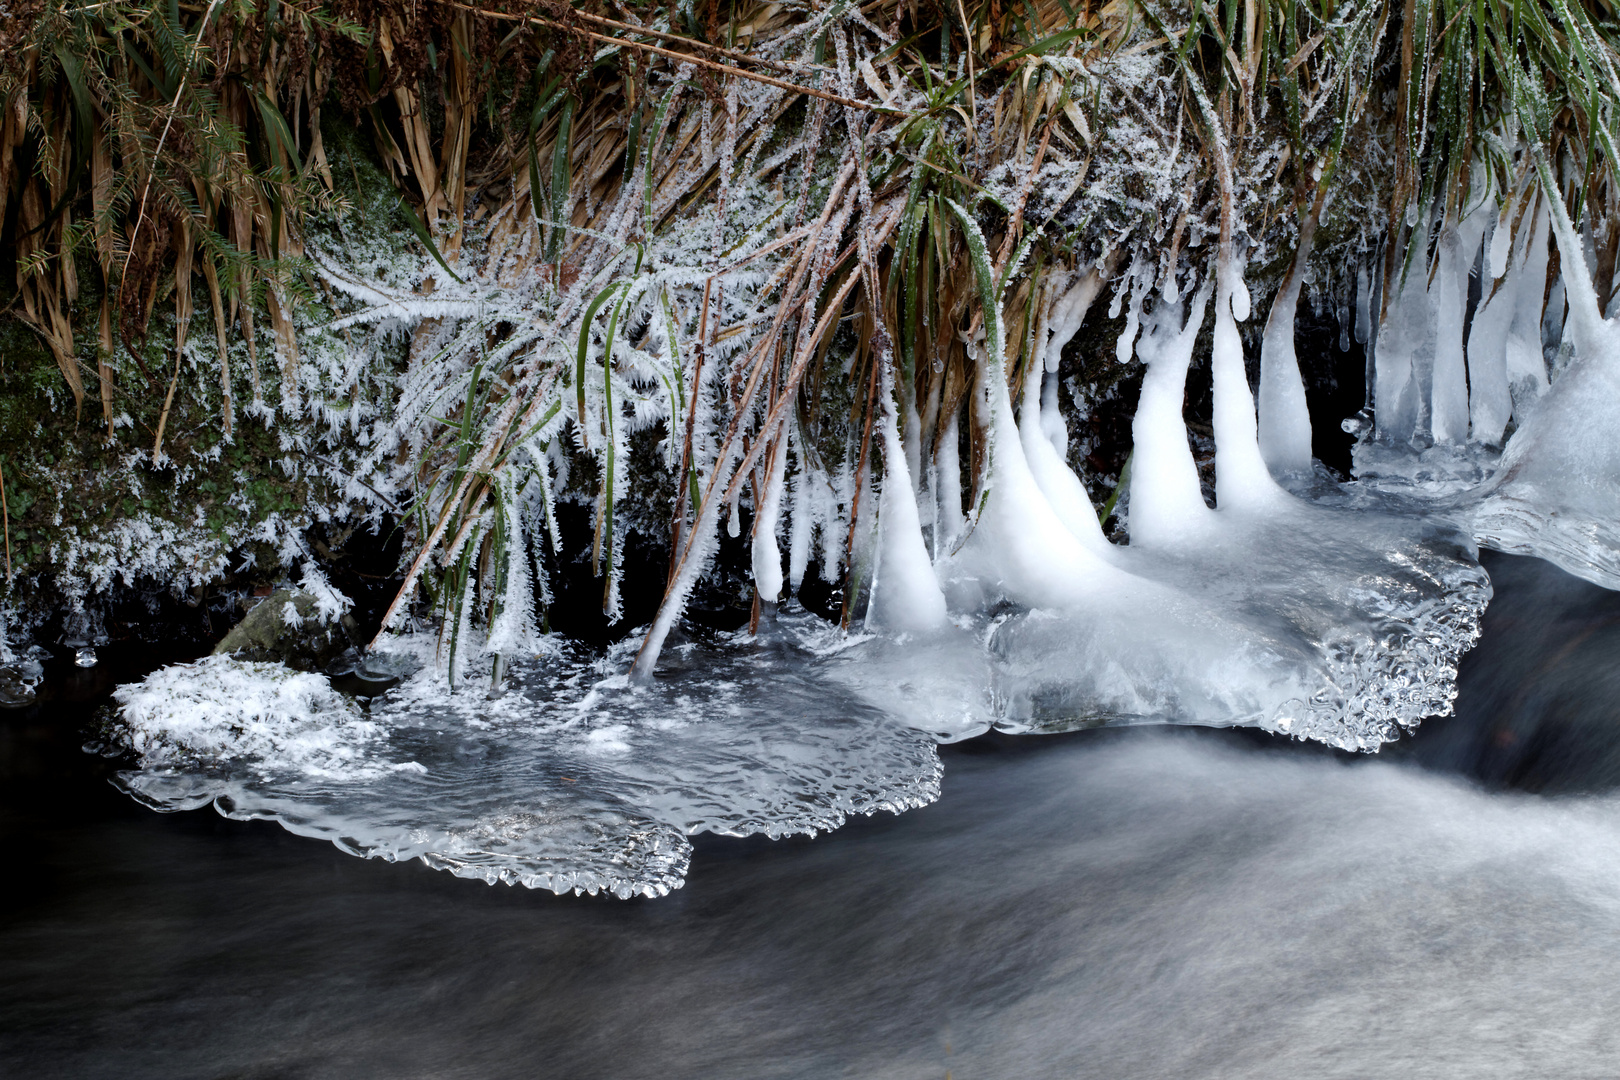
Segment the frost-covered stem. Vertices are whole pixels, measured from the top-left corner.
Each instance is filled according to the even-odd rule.
[[[4,483],[3,468],[0,468],[0,523],[3,523],[7,577],[8,581],[12,580],[13,575],[9,529],[9,512]]]
[[[675,42],[688,47],[698,48],[709,53],[791,74],[813,74],[826,70],[823,66],[812,63],[796,64],[774,60],[751,53],[718,46],[683,35],[659,30],[648,26],[639,26],[617,21],[576,8],[570,16],[606,27],[630,32],[645,37],[653,37]],[[480,8],[475,9],[480,15],[494,19],[517,20],[523,17]]]
[[[167,423],[177,386],[182,360],[181,352],[177,349],[175,369],[167,390],[156,431],[152,458],[155,463],[163,459],[162,446]]]
[[[715,221],[711,246],[718,251],[721,246],[734,169],[738,124],[738,87],[734,82],[728,89],[725,100],[726,113],[719,171],[719,190],[714,217]]]
[[[871,111],[892,112],[887,106],[863,102],[815,88],[799,85],[756,72],[720,63],[686,53],[649,44],[589,31],[578,32],[601,44],[637,49],[742,78],[854,108]],[[544,18],[529,16],[531,22],[554,29],[567,29],[560,24]]]
[[[716,490],[734,452],[735,426],[724,440],[695,524],[659,610],[630,672],[632,679],[645,680],[652,676],[661,648],[695,581],[700,560],[694,546],[704,537],[705,522],[716,521],[719,505],[731,503],[764,449],[764,441],[757,439],[745,459],[732,473],[725,495],[717,499]],[[832,297],[812,330],[801,336],[792,367],[773,406],[758,430],[777,431],[796,399],[797,390],[814,351],[814,345],[838,319],[843,303],[860,278],[852,273]],[[897,225],[900,215],[898,208],[883,218],[872,239],[882,245]],[[752,388],[739,407],[739,416],[745,414],[752,401]],[[851,166],[847,165],[835,190],[850,176]],[[803,278],[796,277],[794,286],[786,295],[793,295]],[[822,223],[831,215],[830,200]],[[807,322],[813,314],[812,310],[802,313]]]
[[[378,632],[367,648],[375,649],[392,626],[401,608],[414,588],[422,570],[454,514],[454,508],[462,502],[473,483],[494,458],[498,444],[491,444],[467,469],[452,498],[447,501],[436,524],[412,564],[394,599],[385,613]],[[519,406],[518,396],[514,394],[509,400],[496,426],[496,430],[505,430]],[[488,493],[486,486],[469,514],[469,518],[477,513]]]
[[[813,108],[808,132],[804,139],[803,165],[801,170],[802,180],[799,196],[795,206],[793,221],[793,228],[797,229],[802,223],[814,175],[813,167],[815,156],[819,149],[821,136],[828,107],[824,100],[817,100]]]
[[[845,630],[849,626],[855,600],[856,584],[853,554],[859,519],[860,501],[866,482],[873,427],[876,416],[880,369],[887,363],[887,357],[874,350],[865,409],[866,413],[856,471],[856,481],[850,508],[849,527],[845,545],[844,560],[848,574],[840,621]]]
[[[730,426],[721,444],[714,469],[695,515],[696,519],[673,570],[660,608],[630,672],[632,679],[643,680],[651,677],[664,640],[695,582],[701,561],[695,555],[717,518],[719,505],[730,505],[740,489],[740,483],[753,467],[766,440],[757,438],[747,461],[731,472],[732,484],[721,497],[716,490],[727,478],[728,463],[736,456],[735,446],[740,426],[750,410],[765,363],[758,361],[738,403]],[[775,415],[760,427],[761,432],[773,430],[772,424],[781,422]]]
[[[813,344],[827,334],[838,319],[842,305],[860,279],[858,275],[850,275],[830,301],[820,320],[815,323],[813,330],[806,335],[783,388],[761,429],[780,424],[796,399],[797,390],[814,352]],[[873,236],[873,242],[878,245],[885,242],[898,223],[899,213],[897,209],[882,221]],[[728,501],[735,498],[741,487],[742,477],[741,471],[733,480],[726,495]],[[757,444],[748,454],[748,462],[743,471],[753,467],[764,447]]]
[[[1220,196],[1219,237],[1222,259],[1226,258],[1231,239],[1233,223],[1233,182],[1231,161],[1223,124],[1208,96],[1194,72],[1184,63],[1184,81],[1192,92],[1199,116],[1206,130],[1208,148],[1214,159]]]
[[[750,410],[764,364],[762,360],[756,363],[734,415],[697,513],[697,517],[652,627],[639,652],[630,673],[633,679],[644,680],[651,677],[664,640],[695,582],[703,560],[694,557],[699,544],[705,541],[712,530],[720,505],[731,505],[736,486],[727,493],[728,497],[716,499],[716,490],[736,454],[735,445],[740,426]],[[732,472],[735,479],[744,478],[754,465],[754,456]],[[764,440],[756,440],[754,454],[758,453]]]
[[[1014,252],[1018,236],[1022,229],[1024,210],[1049,147],[1051,133],[1056,119],[1055,115],[1044,125],[1042,137],[1031,164],[1021,180],[1003,240],[996,259],[996,270],[998,277]]]
[[[957,0],[958,10],[964,27],[964,48],[968,71],[968,81],[967,85],[972,123],[975,134],[977,130],[975,51],[973,40],[973,29],[966,12],[963,0]]]
[[[481,512],[491,490],[487,486],[480,491],[467,511],[463,525],[446,549],[443,561],[445,565],[456,559],[472,534],[475,527],[479,527],[481,522]]]
[[[705,352],[701,338],[695,350],[691,397],[685,422],[683,446],[677,477],[677,494],[672,516],[672,540],[669,577],[666,583],[666,590],[673,584],[686,514],[688,493],[687,475],[692,463],[694,438]]]

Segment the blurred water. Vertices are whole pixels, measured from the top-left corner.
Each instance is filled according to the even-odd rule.
[[[1525,559],[1487,558],[1497,591],[1479,648],[1463,660],[1457,718],[1427,727],[1393,759],[1350,757],[1250,732],[1126,729],[1041,738],[994,736],[947,748],[941,801],[903,816],[862,819],[816,841],[697,838],[687,886],[657,901],[568,898],[450,878],[421,866],[359,861],[265,822],[229,822],[208,811],[158,816],[134,806],[105,782],[107,766],[70,748],[43,710],[3,728],[0,836],[12,858],[0,896],[0,1073],[32,1077],[1111,1077],[1612,1077],[1620,1050],[1620,773],[1614,735],[1620,598]],[[1520,789],[1590,792],[1553,798]]]

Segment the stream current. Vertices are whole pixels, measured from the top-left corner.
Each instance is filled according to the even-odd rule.
[[[11,857],[0,898],[0,1073],[30,1077],[1094,1077],[1610,1077],[1620,1047],[1620,725],[1620,597],[1536,560],[1483,553],[1496,593],[1458,677],[1457,713],[1368,758],[1247,731],[1125,728],[1046,737],[992,735],[944,747],[941,799],[898,817],[880,813],[813,840],[696,836],[686,886],[658,900],[560,896],[457,879],[419,865],[360,860],[266,822],[227,821],[208,809],[155,816],[106,783],[115,766],[79,751],[86,711],[63,698],[0,719],[0,834]]]

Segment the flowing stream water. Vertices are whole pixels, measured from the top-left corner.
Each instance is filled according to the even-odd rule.
[[[1620,1059],[1620,694],[1620,597],[1534,559],[1485,554],[1496,592],[1478,646],[1462,660],[1456,713],[1369,758],[1250,731],[1122,728],[1044,737],[992,735],[945,747],[941,799],[898,817],[883,812],[816,839],[696,838],[687,884],[663,899],[576,897],[457,879],[419,865],[360,860],[266,822],[227,821],[209,810],[153,815],[107,784],[113,765],[79,751],[86,700],[107,688],[94,671],[55,679],[56,699],[0,720],[0,835],[11,858],[0,897],[0,1073],[22,1077],[956,1077],[1601,1077]]]

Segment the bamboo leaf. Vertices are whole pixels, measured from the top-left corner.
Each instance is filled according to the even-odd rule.
[[[464,280],[458,276],[445,260],[433,240],[424,222],[403,198],[399,195],[398,202],[409,225],[419,241],[424,245],[435,260],[453,280],[460,284],[465,284]]]
[[[576,359],[575,384],[577,393],[578,421],[584,443],[586,430],[585,373],[588,362],[588,353],[590,330],[596,315],[616,290],[623,288],[627,283],[616,280],[601,290],[589,306],[582,321],[578,342]]]
[[[572,214],[572,207],[568,205],[571,188],[570,158],[572,125],[575,103],[573,96],[569,95],[563,100],[557,135],[553,150],[550,200],[553,223],[547,247],[547,259],[554,262],[560,257]]]

